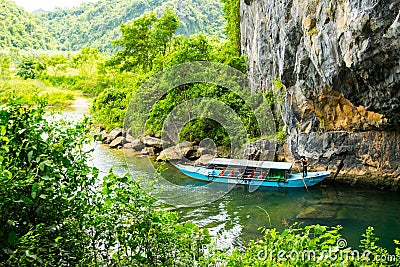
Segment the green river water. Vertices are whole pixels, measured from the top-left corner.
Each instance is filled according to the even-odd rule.
[[[320,224],[330,226],[342,225],[344,228],[341,233],[353,249],[357,249],[361,235],[365,230],[367,226],[374,226],[376,235],[380,238],[378,244],[388,249],[390,254],[394,254],[394,246],[393,239],[400,239],[400,193],[330,184],[323,188],[316,186],[307,191],[302,188],[296,189],[260,188],[253,192],[249,192],[248,188],[239,185],[222,197],[214,201],[201,206],[173,208],[179,214],[182,221],[191,221],[202,227],[207,227],[219,247],[239,247],[251,240],[255,240],[262,237],[259,227],[272,227],[282,230],[286,227],[281,223],[284,219],[291,224],[297,222],[304,224]],[[104,145],[95,143],[90,147],[94,149],[90,164],[98,168],[101,174],[105,174],[113,167],[114,172],[120,174],[130,172],[133,177],[150,176],[154,169],[148,158],[144,158],[116,149],[110,149]],[[181,194],[186,188],[195,186],[204,185],[184,175],[171,165],[167,164],[163,176],[173,183],[182,186],[172,194]],[[63,112],[65,117],[77,119],[88,112],[87,107],[70,112]],[[299,219],[298,215],[312,211],[311,215]]]
[[[217,245],[223,247],[238,247],[250,240],[263,237],[258,229],[263,226],[272,227],[282,230],[286,227],[282,223],[283,218],[290,223],[299,222],[305,224],[319,224],[331,226],[343,225],[342,234],[352,248],[357,249],[361,235],[369,225],[373,226],[377,235],[381,239],[379,244],[389,249],[389,253],[394,251],[393,239],[400,239],[400,197],[399,193],[337,185],[328,185],[324,188],[317,186],[307,191],[302,188],[296,189],[260,188],[251,193],[245,186],[238,186],[216,201],[197,207],[182,207],[173,209],[179,213],[182,221],[191,221],[202,227],[207,227],[212,235],[217,241]],[[137,177],[148,176],[152,171],[148,159],[126,153],[121,150],[112,150],[102,144],[95,144],[94,148],[92,164],[97,167],[104,173],[114,166],[114,172],[122,174],[128,172],[128,164],[132,175]],[[163,176],[173,183],[183,186],[174,194],[181,194],[185,187],[202,185],[184,175],[171,165],[167,164]],[[308,211],[313,212],[305,218],[297,218]]]

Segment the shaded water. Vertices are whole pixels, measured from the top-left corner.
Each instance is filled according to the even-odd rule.
[[[297,189],[261,188],[254,192],[249,192],[245,186],[237,186],[222,198],[199,207],[179,208],[174,211],[179,213],[182,221],[191,221],[202,227],[207,227],[219,246],[224,247],[240,247],[248,241],[263,237],[258,227],[273,227],[282,231],[285,227],[282,223],[283,218],[290,223],[300,222],[305,225],[312,224],[320,224],[330,226],[342,225],[344,228],[341,232],[343,236],[354,249],[358,247],[361,234],[365,232],[366,226],[374,226],[376,235],[380,238],[378,244],[387,248],[393,255],[394,248],[393,239],[400,239],[400,219],[398,211],[400,210],[400,194],[396,193],[363,188],[357,188],[340,185],[330,185],[325,188],[315,187],[307,191],[301,188]],[[122,174],[129,172],[135,177],[149,176],[154,169],[149,164],[149,160],[120,150],[112,149],[100,144],[93,144],[93,153],[91,164],[99,169],[101,174],[106,174],[112,166],[115,173]],[[163,176],[173,183],[187,187],[196,186],[203,184],[184,175],[171,165],[167,164]],[[86,108],[63,112],[63,117],[78,119],[89,112]],[[182,194],[181,187],[175,194]]]
[[[316,187],[310,188],[308,192],[304,189],[288,189],[260,188],[251,194],[245,186],[238,186],[220,199],[208,204],[199,207],[181,208],[176,209],[183,221],[191,221],[201,226],[209,229],[212,236],[217,238],[218,245],[225,247],[239,246],[252,239],[262,238],[261,232],[257,229],[262,226],[273,227],[283,230],[285,226],[281,223],[284,218],[290,223],[301,222],[305,224],[321,224],[331,226],[342,225],[344,228],[341,233],[347,240],[350,246],[357,249],[361,235],[369,225],[374,226],[375,232],[380,239],[379,244],[387,248],[392,252],[394,248],[393,239],[400,239],[400,218],[398,214],[400,207],[400,197],[398,193],[336,185],[330,185],[325,188]],[[127,155],[126,160],[122,150],[111,150],[100,144],[95,144],[94,149],[92,164],[97,167],[104,173],[114,166],[114,172],[122,174],[128,172],[127,163],[134,176],[145,176],[152,172],[152,167],[148,167],[148,160],[134,155]],[[190,186],[198,185],[200,183],[185,176],[171,165],[167,164],[163,176],[172,182],[179,185]],[[310,215],[304,214],[305,210]],[[178,190],[175,194],[181,194]]]

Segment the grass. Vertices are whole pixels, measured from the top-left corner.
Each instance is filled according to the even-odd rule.
[[[63,109],[69,105],[72,104],[73,100],[81,95],[81,93],[76,91],[72,91],[48,85],[38,80],[24,80],[17,77],[12,78],[7,80],[0,80],[0,105],[7,103],[11,99],[17,99],[22,102],[28,104],[34,104],[36,99],[40,98],[42,99],[46,99],[49,107],[54,110],[58,110]]]

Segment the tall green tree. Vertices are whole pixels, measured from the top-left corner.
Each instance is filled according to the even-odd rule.
[[[117,52],[108,64],[115,65],[120,65],[121,70],[130,70],[139,67],[144,71],[151,71],[153,67],[153,61],[159,54],[164,55],[166,52],[173,34],[179,26],[179,21],[176,15],[172,11],[171,9],[167,8],[162,17],[158,18],[154,12],[148,13],[143,15],[137,19],[133,20],[131,24],[121,24],[122,38],[113,42],[113,45],[122,47],[122,50]]]
[[[154,24],[153,33],[153,37],[155,45],[158,51],[165,55],[167,51],[168,45],[172,40],[173,35],[178,28],[180,24],[179,19],[170,7],[167,7],[162,17],[159,18]]]
[[[80,71],[80,75],[84,77],[91,78],[92,78],[95,73],[97,68],[97,64],[102,58],[102,57],[97,48],[87,47],[86,47],[81,50],[79,54],[75,55],[72,59],[72,63],[73,67],[74,67]]]
[[[45,64],[47,67],[47,68],[53,76],[58,76],[60,72],[62,72],[66,70],[68,65],[68,60],[66,56],[59,54],[61,55],[55,55],[48,57],[44,57],[45,63]]]
[[[38,77],[41,72],[45,69],[45,67],[42,62],[38,59],[33,57],[24,57],[20,62],[17,67],[18,70],[17,75],[23,78],[24,79],[34,79]]]

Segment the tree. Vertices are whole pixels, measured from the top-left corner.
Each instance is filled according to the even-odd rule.
[[[97,67],[97,63],[101,57],[101,56],[97,48],[87,47],[86,47],[81,50],[81,52],[72,58],[72,64],[75,68],[79,69],[81,76],[85,77],[90,78],[95,74]]]
[[[53,55],[53,56],[45,58],[45,63],[48,69],[52,71],[53,76],[57,76],[58,75],[60,71],[65,71],[67,67],[67,62],[68,62],[67,58],[63,55]]]
[[[38,59],[31,57],[26,57],[22,59],[18,65],[17,69],[18,69],[17,75],[23,78],[24,79],[33,79],[37,78],[40,72],[44,70],[44,66]]]
[[[144,71],[150,71],[153,67],[153,60],[160,54],[164,56],[171,41],[173,34],[179,26],[179,21],[176,15],[172,11],[171,9],[167,8],[161,18],[157,18],[155,12],[147,13],[136,19],[130,24],[121,24],[122,39],[117,40],[112,43],[113,45],[123,47],[123,49],[115,54],[113,58],[109,61],[109,65],[120,65],[120,70],[131,70],[139,66]]]
[[[180,24],[178,17],[175,14],[170,7],[167,7],[162,17],[157,20],[154,24],[153,37],[157,50],[163,54],[161,55],[165,55],[167,51],[168,44],[170,44],[172,40],[173,35],[178,28]]]

